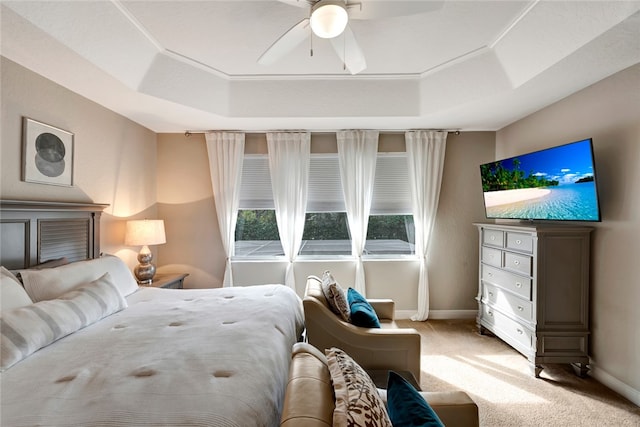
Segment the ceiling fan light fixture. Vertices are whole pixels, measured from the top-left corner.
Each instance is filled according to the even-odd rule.
[[[313,6],[310,19],[310,25],[312,30],[315,35],[321,38],[333,38],[339,36],[345,29],[348,22],[348,14],[344,2],[342,1],[321,0]]]

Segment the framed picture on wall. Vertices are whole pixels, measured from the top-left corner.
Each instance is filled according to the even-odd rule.
[[[22,155],[23,159],[22,180],[26,182],[65,186],[73,186],[73,156],[74,134],[64,130],[24,117],[23,122],[23,138]]]

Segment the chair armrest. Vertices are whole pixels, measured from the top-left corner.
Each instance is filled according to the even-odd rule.
[[[472,399],[463,391],[453,391],[449,392],[421,392],[421,394],[433,409],[444,424],[452,426],[458,426],[479,427],[479,422],[478,407]]]
[[[478,407],[468,394],[462,391],[448,391],[446,392],[419,392],[425,399],[436,413],[445,426],[468,427],[479,427],[479,420]],[[380,395],[383,401],[387,404],[387,390],[382,389],[378,389]]]
[[[395,316],[395,302],[390,299],[366,299],[375,311],[379,319],[385,319],[394,320]]]

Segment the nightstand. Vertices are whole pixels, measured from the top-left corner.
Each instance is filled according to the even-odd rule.
[[[154,287],[158,288],[179,289],[183,289],[183,284],[184,278],[189,275],[186,273],[160,273],[155,275],[152,283],[145,285],[139,285],[141,286]]]

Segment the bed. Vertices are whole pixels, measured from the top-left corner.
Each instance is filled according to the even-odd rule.
[[[279,426],[293,343],[298,341],[303,329],[303,317],[300,298],[288,287],[278,284],[212,289],[174,289],[138,288],[128,268],[117,257],[99,254],[99,221],[103,205],[2,201],[0,223],[3,275],[2,327],[1,426],[77,426],[82,425],[101,426],[136,425],[159,426]],[[21,272],[22,286],[32,301],[22,301],[14,295],[6,298],[5,285],[18,292],[6,271]],[[38,268],[49,262],[66,258],[72,262],[51,268]],[[19,301],[15,307],[4,307],[12,301]]]

